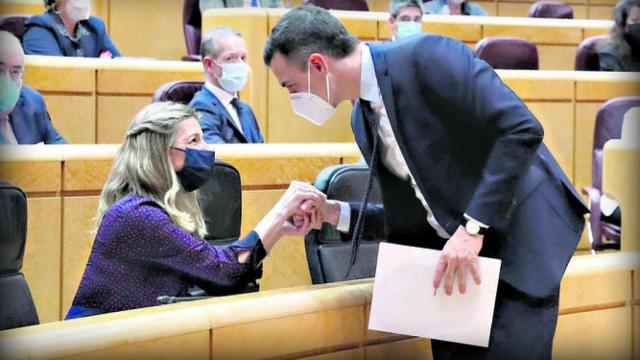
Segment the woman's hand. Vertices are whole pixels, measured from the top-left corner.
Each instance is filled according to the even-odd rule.
[[[320,211],[310,210],[315,208],[310,204],[307,211],[302,210],[301,205],[308,201],[313,204],[318,208],[326,201],[326,195],[308,183],[294,181],[276,204],[256,227],[255,231],[259,234],[266,249],[268,252],[281,236],[299,236],[306,235],[311,229],[320,227],[323,221]]]
[[[110,59],[113,58],[113,54],[108,50],[105,50],[99,54],[99,58],[106,58]]]

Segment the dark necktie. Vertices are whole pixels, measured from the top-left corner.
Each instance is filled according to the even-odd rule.
[[[242,132],[248,143],[256,142],[258,140],[254,133],[254,130],[251,124],[253,120],[249,111],[245,111],[239,99],[234,97],[231,101],[232,106],[236,109],[237,114],[240,124]]]
[[[369,174],[367,180],[367,184],[362,198],[361,205],[355,227],[354,227],[352,239],[352,248],[349,267],[345,275],[345,280],[347,279],[356,263],[361,234],[364,227],[365,219],[364,214],[366,210],[371,189],[378,156],[378,129],[379,117],[372,108],[370,102],[362,99],[359,99],[360,107],[363,113],[363,117],[368,124],[372,134],[373,146]]]

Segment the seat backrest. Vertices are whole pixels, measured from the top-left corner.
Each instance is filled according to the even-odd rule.
[[[305,0],[304,4],[309,5],[314,5],[326,9],[340,10],[361,11],[370,11],[366,0]]]
[[[575,66],[575,71],[599,71],[599,61],[597,47],[599,43],[608,38],[608,35],[599,35],[586,38],[580,43],[576,51]]]
[[[0,15],[0,30],[8,31],[16,36],[21,42],[25,31],[25,21],[31,16],[26,14],[9,14],[5,15]]]
[[[326,224],[319,230],[310,232],[305,238],[305,247],[312,280],[314,284],[342,281],[349,265],[351,250],[351,238],[339,232],[332,226]],[[348,202],[359,202],[364,192],[369,171],[364,165],[347,164],[328,167],[319,174],[316,181],[316,187],[327,194],[328,198]],[[384,233],[374,233],[365,230],[369,227],[365,224],[356,264],[352,270],[349,279],[365,278],[374,276],[379,244],[385,237]],[[382,204],[382,197],[378,183],[374,180],[369,200],[369,204]]]
[[[189,105],[195,94],[202,89],[204,85],[204,81],[174,81],[161,85],[154,94],[152,101],[153,102],[171,101]]]
[[[183,28],[186,46],[188,55],[198,55],[200,52],[201,32],[202,24],[201,20],[202,16],[200,10],[198,0],[184,0],[183,9]]]
[[[204,238],[214,245],[225,245],[238,239],[240,235],[242,212],[242,203],[241,180],[238,170],[230,164],[217,160],[212,172],[211,178],[199,189],[199,200],[204,216],[208,235]]]
[[[39,323],[37,313],[26,280],[20,271],[22,266],[26,241],[27,219],[27,207],[26,196],[20,189],[5,181],[0,180],[0,330],[37,324]]]
[[[480,40],[476,45],[475,52],[477,57],[487,62],[495,69],[509,69],[532,70],[538,70],[539,64],[537,48],[535,44],[525,39],[513,37],[488,37]]]
[[[605,143],[611,139],[617,139],[621,137],[622,126],[624,115],[629,108],[640,106],[640,96],[631,96],[627,97],[620,97],[612,99],[604,103],[600,108],[597,114],[594,132],[592,171],[592,186],[602,191],[602,150]]]
[[[538,1],[531,5],[528,16],[534,18],[546,18],[569,19],[573,19],[573,12],[572,7],[568,5],[560,2],[552,1]]]

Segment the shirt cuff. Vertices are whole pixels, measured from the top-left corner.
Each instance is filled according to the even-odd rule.
[[[467,214],[465,212],[464,217],[467,221],[472,221],[478,224],[481,228],[486,229],[490,228],[489,227],[489,226],[473,218]]]
[[[340,206],[340,213],[338,223],[336,227],[337,230],[344,233],[348,233],[349,232],[351,216],[351,209],[349,204],[341,201],[337,201]]]

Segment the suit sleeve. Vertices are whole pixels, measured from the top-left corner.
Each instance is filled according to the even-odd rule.
[[[115,57],[119,57],[123,56],[121,54],[115,45],[112,41],[109,35],[105,32],[104,35],[104,44],[105,50],[107,50],[111,52],[114,58]]]
[[[222,125],[220,117],[206,110],[199,110],[201,130],[202,129],[205,141],[210,144],[214,144],[225,143],[222,132]]]
[[[66,140],[64,139],[54,127],[43,98],[41,96],[38,100],[39,116],[41,120],[41,124],[40,126],[42,130],[41,137],[42,141],[46,144],[67,144]]]
[[[30,55],[64,56],[55,37],[50,31],[39,26],[31,26],[25,33],[23,39],[23,45],[25,54]]]
[[[543,128],[521,100],[501,80],[487,63],[474,57],[472,53],[463,43],[442,37],[440,41],[422,41],[414,48],[418,77],[425,89],[425,96],[437,96],[441,104],[457,114],[451,118],[457,131],[474,131],[470,129],[482,129],[487,135],[487,141],[493,141],[493,145],[483,169],[481,179],[465,210],[466,214],[479,221],[490,226],[498,221],[509,207],[518,177],[526,168],[543,138]]]
[[[106,31],[106,27],[103,20],[99,18],[91,18],[95,19],[95,23],[98,28],[99,26],[99,33],[102,38],[102,49],[99,49],[100,54],[105,51],[110,51],[113,57],[121,57],[121,54]]]
[[[364,219],[365,223],[361,234],[361,238],[370,239],[380,238],[380,234],[384,234],[384,207],[379,204],[367,204],[364,214]],[[348,233],[343,233],[343,237],[352,238],[358,218],[359,212],[362,207],[362,203],[359,202],[355,203],[349,203],[351,211],[349,227]]]

